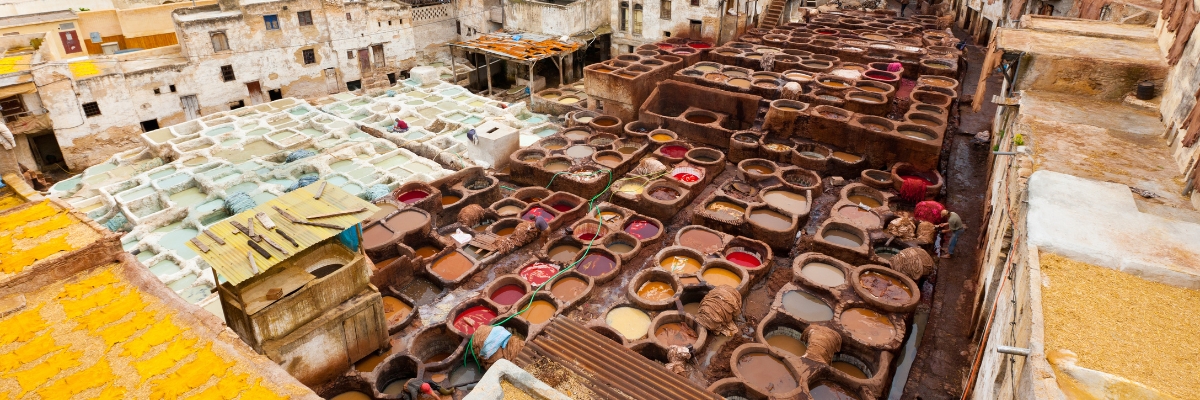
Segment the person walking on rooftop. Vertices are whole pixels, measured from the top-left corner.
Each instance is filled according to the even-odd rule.
[[[906,8],[909,4],[911,0],[897,0],[900,5],[900,17],[904,17],[904,12]]]
[[[941,258],[950,258],[953,254],[956,243],[960,235],[966,228],[960,217],[957,213],[946,210],[942,210],[941,215],[945,218],[945,222],[939,225],[945,232],[949,232],[951,235],[949,241]]]

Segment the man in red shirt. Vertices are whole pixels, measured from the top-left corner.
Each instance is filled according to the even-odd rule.
[[[409,128],[406,122],[396,117],[394,126],[389,130],[392,132],[402,133],[406,132]]]

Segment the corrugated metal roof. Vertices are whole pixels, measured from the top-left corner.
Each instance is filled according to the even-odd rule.
[[[497,56],[508,59],[523,61],[535,61],[565,53],[573,52],[581,47],[580,43],[572,41],[562,41],[552,36],[537,33],[500,31],[486,34],[470,41],[451,43],[450,45]]]
[[[290,192],[215,224],[207,230],[224,241],[223,246],[205,234],[199,235],[195,238],[210,249],[206,253],[191,242],[186,244],[224,278],[235,285],[245,281],[256,275],[248,262],[247,253],[251,253],[259,272],[265,271],[303,250],[333,236],[358,223],[378,210],[377,206],[348,193],[333,185],[326,185],[320,199],[313,198],[325,181],[320,181]],[[250,239],[234,226],[234,222],[250,228],[248,221],[260,212],[265,214],[273,221],[277,228],[297,242],[298,246],[294,246],[275,230],[269,231],[254,219],[254,234],[262,235],[266,239],[255,243],[272,255],[268,260],[248,245]],[[293,223],[275,209],[282,209],[297,220],[334,225],[342,229],[337,229]],[[358,213],[308,220],[309,216],[362,209],[366,209]],[[267,239],[279,245],[289,253],[284,254],[267,243]]]
[[[667,399],[701,399],[718,400],[719,396],[697,386],[684,378],[669,372],[662,366],[567,318],[560,317],[555,319],[518,354],[514,363],[528,370],[539,358],[546,358],[573,372],[592,384],[587,387],[606,398],[614,399],[625,398],[652,400]]]

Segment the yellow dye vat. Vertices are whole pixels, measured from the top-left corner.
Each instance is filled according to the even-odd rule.
[[[81,61],[68,64],[72,73],[76,78],[80,78],[93,75],[97,75],[101,72],[92,61]]]

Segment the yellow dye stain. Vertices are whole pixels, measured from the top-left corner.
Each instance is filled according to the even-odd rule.
[[[61,213],[43,220],[36,225],[26,226],[21,235],[16,236],[19,239],[26,239],[38,237],[45,235],[50,232],[70,226],[74,222],[67,213]]]
[[[107,270],[103,272],[81,280],[74,283],[64,284],[62,291],[58,296],[59,299],[80,298],[98,287],[110,285],[120,282],[111,270]]]
[[[196,395],[191,396],[192,399],[199,400],[207,399],[222,400],[235,399],[245,388],[248,375],[244,374],[229,374]]]
[[[0,75],[21,71],[28,70],[30,58],[32,56],[26,55],[20,55],[18,56],[11,56],[0,59]]]
[[[101,72],[92,61],[81,61],[68,64],[73,75],[77,78],[79,78],[98,74]]]
[[[64,370],[72,368],[80,365],[78,360],[83,354],[82,352],[66,350],[55,353],[40,363],[35,365],[31,368],[16,372],[10,372],[3,376],[16,379],[23,390],[27,392],[45,383]]]
[[[37,307],[23,311],[0,322],[0,326],[8,327],[0,330],[0,347],[3,347],[11,343],[28,341],[48,326],[40,315],[41,306],[40,303]]]
[[[109,385],[100,393],[96,400],[123,400],[128,398],[125,394],[126,390],[122,387]]]
[[[123,346],[125,350],[121,355],[136,358],[140,358],[154,347],[167,342],[184,332],[168,319],[164,319],[155,323],[143,334],[124,343]]]
[[[196,357],[167,376],[162,377],[154,382],[154,387],[151,393],[151,398],[180,398],[187,392],[200,387],[214,377],[219,378],[227,373],[234,363],[226,361],[211,351],[211,345],[196,352]]]
[[[96,309],[96,311],[90,313],[85,317],[79,319],[79,323],[93,333],[97,332],[101,327],[120,320],[130,313],[138,312],[145,308],[148,304],[141,300],[141,296],[135,290],[126,295],[118,298],[114,301],[107,305]]]
[[[55,381],[36,392],[44,399],[61,398],[69,398],[89,389],[102,386],[116,379],[107,360],[100,360],[90,367]]]
[[[0,211],[9,209],[14,207],[26,203],[21,197],[14,195],[8,195],[6,196],[0,196]]]
[[[23,344],[7,354],[0,354],[0,374],[7,373],[24,365],[29,364],[46,355],[68,347],[66,346],[58,346],[54,340],[50,335],[41,335]]]
[[[6,216],[0,222],[0,231],[10,231],[34,221],[53,216],[61,211],[45,202],[42,202]]]
[[[159,317],[156,313],[142,312],[137,312],[130,320],[116,324],[103,330],[99,334],[107,346],[111,347],[116,344],[129,339],[138,331],[155,322]]]
[[[134,363],[135,368],[141,377],[143,382],[151,378],[159,375],[172,368],[181,360],[193,353],[193,347],[197,341],[196,339],[184,339],[172,342],[161,352],[146,360]]]
[[[0,273],[16,273],[20,272],[37,261],[63,251],[69,251],[75,249],[66,240],[66,234],[41,242],[32,248],[18,252],[13,256],[0,258]],[[0,254],[13,254],[11,243],[7,247],[0,243]]]
[[[65,300],[60,302],[67,317],[74,319],[78,318],[94,309],[110,304],[120,298],[125,291],[125,287],[113,286],[107,286],[101,290],[90,295],[74,300]]]
[[[260,378],[254,385],[247,390],[240,398],[248,400],[252,399],[257,400],[284,400],[289,399],[289,397],[280,395],[269,389],[261,385],[262,381]]]

